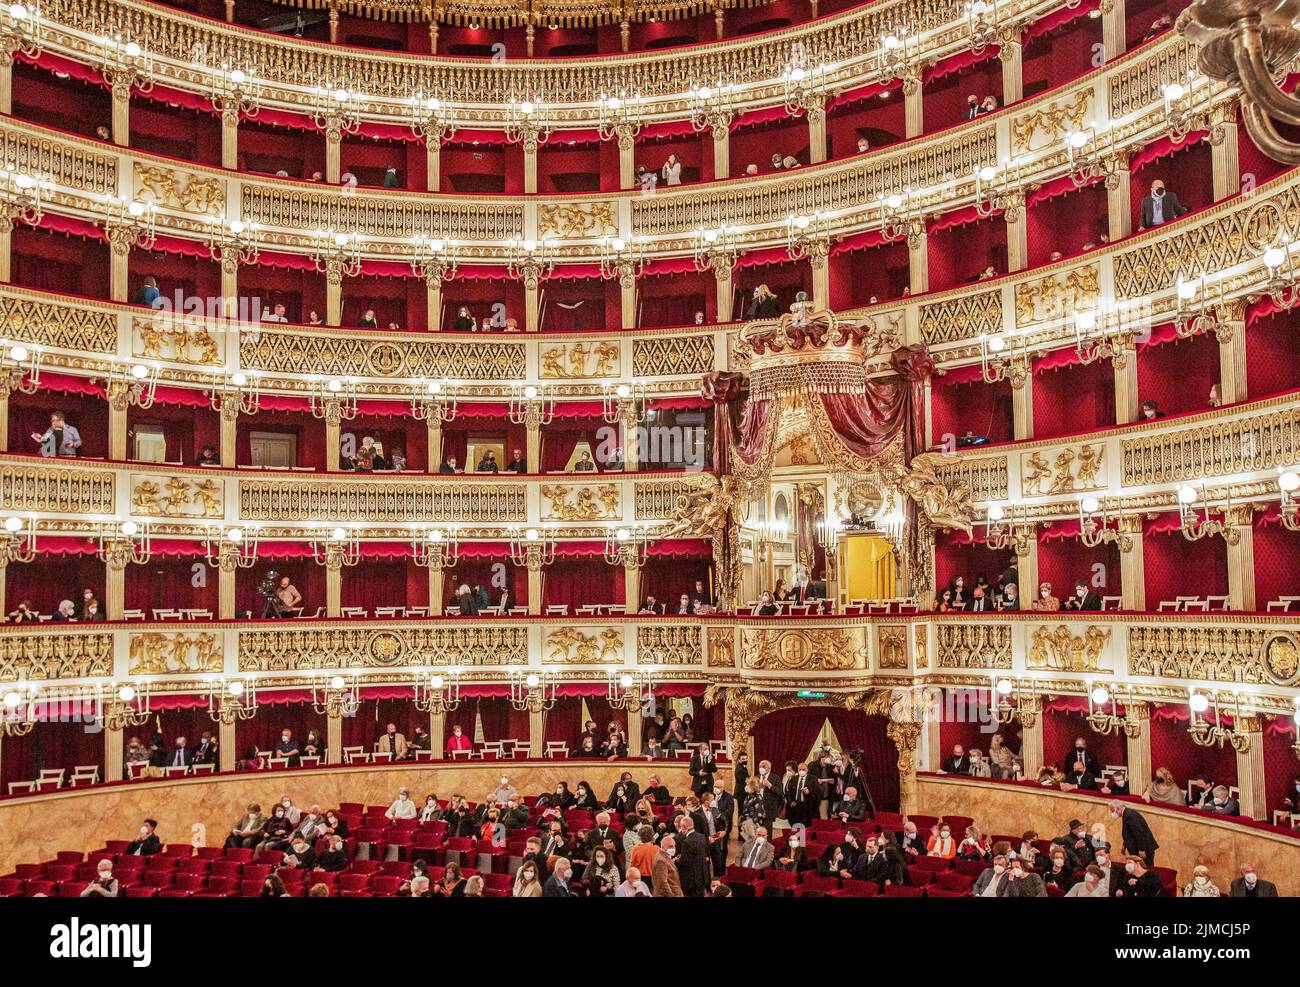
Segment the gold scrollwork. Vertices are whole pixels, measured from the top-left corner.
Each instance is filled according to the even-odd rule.
[[[611,377],[618,375],[620,351],[618,342],[604,341],[590,344],[580,341],[546,347],[540,352],[540,376],[544,379],[577,379]]]
[[[741,654],[743,667],[767,670],[835,671],[866,667],[867,652],[860,628],[845,628],[830,630],[797,628],[787,630],[767,629],[742,631]]]
[[[571,625],[559,628],[548,634],[544,642],[546,650],[543,659],[545,664],[620,664],[623,659],[624,640],[622,630],[612,627],[601,628],[599,633],[586,634],[580,629]]]
[[[113,674],[113,635],[109,633],[6,633],[0,636],[0,681],[45,680],[107,676]]]
[[[593,486],[571,486],[559,484],[546,484],[541,487],[541,495],[551,502],[543,507],[542,518],[549,520],[580,521],[618,519],[621,515],[621,498],[619,485],[610,483]]]
[[[618,229],[612,202],[596,202],[584,204],[565,203],[541,205],[538,210],[538,235],[542,237],[553,235],[563,238],[595,238],[617,235]]]
[[[971,623],[944,623],[937,624],[936,631],[939,668],[1009,669],[1012,665],[1011,628],[1005,624]]]
[[[223,665],[223,649],[219,635],[210,632],[184,633],[151,632],[131,635],[128,668],[131,675],[154,675],[191,672],[196,673],[221,672]]]
[[[1040,150],[1060,143],[1069,133],[1083,129],[1092,102],[1092,89],[1081,89],[1070,98],[1054,101],[1012,121],[1012,136],[1016,154]]]
[[[1015,288],[1015,318],[1017,327],[1022,328],[1064,318],[1076,311],[1096,308],[1100,301],[1099,265],[1091,264],[1017,284]]]
[[[226,203],[225,184],[218,178],[203,179],[182,171],[134,162],[135,193],[137,197],[161,207],[169,207],[203,215],[224,215]]]

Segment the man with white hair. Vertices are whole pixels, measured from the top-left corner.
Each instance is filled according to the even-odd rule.
[[[615,897],[650,897],[650,890],[641,879],[640,871],[634,867],[629,867],[624,881],[618,886],[615,892]]]
[[[508,776],[502,775],[499,780],[498,786],[493,790],[489,796],[492,802],[498,805],[502,805],[517,797],[518,793],[516,788],[510,782]]]
[[[679,874],[674,859],[676,852],[676,841],[674,836],[666,836],[661,840],[659,852],[654,859],[651,874],[653,897],[684,897]]]
[[[411,879],[409,896],[413,898],[416,897],[431,897],[430,884],[430,880],[427,876],[419,875]]]
[[[1249,863],[1242,865],[1240,872],[1242,876],[1232,881],[1229,897],[1279,897],[1275,883],[1258,878],[1255,866]]]
[[[117,897],[119,892],[118,880],[113,876],[112,869],[113,865],[110,859],[102,859],[97,866],[97,876],[80,892],[80,897],[100,896],[105,897]]]

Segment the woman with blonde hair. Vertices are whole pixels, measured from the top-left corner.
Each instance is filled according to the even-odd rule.
[[[781,313],[780,302],[767,284],[760,284],[754,289],[753,298],[748,313],[749,319],[777,318]]]
[[[1171,771],[1166,767],[1160,767],[1156,771],[1152,780],[1143,794],[1143,800],[1148,803],[1157,803],[1178,806],[1185,806],[1185,796],[1183,791],[1175,782]]]
[[[1198,865],[1194,868],[1192,881],[1183,888],[1183,897],[1220,897],[1221,893],[1219,888],[1211,881],[1208,868],[1204,865]]]

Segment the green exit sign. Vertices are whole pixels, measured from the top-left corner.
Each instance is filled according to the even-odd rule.
[[[806,690],[800,690],[795,694],[800,698],[807,698],[818,699],[825,698],[826,694],[825,692]]]

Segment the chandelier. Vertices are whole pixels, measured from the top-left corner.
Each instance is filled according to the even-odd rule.
[[[40,386],[40,374],[43,351],[41,346],[34,344],[29,345],[5,340],[0,343],[0,377],[6,378],[8,392],[16,391],[30,395],[36,393]]]
[[[4,520],[3,529],[0,533],[0,572],[11,563],[27,564],[35,560],[36,553],[36,527],[34,517],[29,516],[26,522],[16,516],[10,516]]]
[[[20,222],[32,226],[39,225],[43,216],[42,201],[42,180],[38,177],[4,168],[0,173],[0,208],[12,222]]]
[[[1124,711],[1121,715],[1119,699],[1113,691],[1100,684],[1094,685],[1089,681],[1084,684],[1087,690],[1088,706],[1087,722],[1091,730],[1101,735],[1106,736],[1122,731],[1126,737],[1137,738],[1141,731],[1141,723],[1134,714],[1134,707],[1132,685],[1126,685],[1126,697],[1124,703]]]
[[[325,420],[327,424],[339,421],[355,419],[359,409],[356,381],[350,377],[346,381],[336,378],[315,378],[309,381],[309,410],[313,417]]]
[[[1230,490],[1227,494],[1225,506],[1218,512],[1212,512],[1205,482],[1202,479],[1199,493],[1193,484],[1184,484],[1178,488],[1177,495],[1180,517],[1180,531],[1188,541],[1197,541],[1207,537],[1222,536],[1229,545],[1236,545],[1240,539],[1240,533],[1229,522],[1228,517],[1233,508]]]
[[[317,715],[333,718],[354,716],[360,705],[359,676],[355,673],[348,679],[336,673],[319,682],[313,679],[311,684],[312,696],[312,708]]]
[[[638,88],[621,87],[613,91],[601,93],[598,100],[598,134],[601,140],[618,139],[620,149],[631,149],[633,140],[643,127],[642,113],[645,98]]]
[[[552,669],[546,669],[541,672],[526,672],[516,669],[510,669],[508,676],[510,705],[518,711],[527,711],[531,713],[542,713],[553,708],[557,699],[558,676]]]
[[[0,700],[0,736],[18,737],[30,734],[34,727],[36,720],[35,700],[37,689],[22,679],[15,686],[7,688]]]
[[[459,539],[457,531],[454,526],[449,526],[446,531],[436,528],[431,528],[424,533],[417,529],[411,535],[412,555],[413,559],[418,566],[439,571],[454,568],[459,560]]]
[[[205,555],[208,566],[228,571],[251,568],[257,562],[260,537],[260,529],[254,525],[249,533],[237,525],[227,528],[208,528],[205,534]]]
[[[117,34],[103,39],[100,66],[101,77],[111,90],[116,99],[125,100],[133,89],[142,95],[150,93],[155,85],[153,56],[146,46],[132,39]]]
[[[431,672],[427,678],[417,676],[415,680],[413,703],[419,711],[436,715],[440,715],[456,710],[461,704],[461,672],[457,669],[450,669],[445,673]]]
[[[606,530],[604,545],[604,558],[607,564],[632,569],[642,569],[647,561],[649,540],[647,530],[642,527],[630,528],[623,526],[612,526]]]
[[[1016,159],[1005,159],[999,167],[988,165],[975,169],[975,207],[979,217],[986,218],[1001,212],[1008,223],[1017,221],[1024,206],[1024,187],[1021,163]]]
[[[107,699],[100,693],[97,704],[100,713],[97,718],[105,729],[118,730],[140,727],[148,721],[151,715],[151,686],[147,680],[137,680],[135,684],[127,683],[118,686],[114,683],[109,685]]]
[[[259,706],[256,678],[250,675],[246,680],[242,679],[208,678],[208,714],[213,723],[232,724],[239,720],[247,720],[256,716]]]
[[[1286,93],[1280,85],[1294,59],[1300,54],[1300,15],[1294,5],[1273,0],[1196,0],[1178,16],[1177,27],[1190,44],[1199,46],[1198,66],[1207,76],[1241,90],[1241,110],[1246,129],[1257,146],[1269,156],[1288,165],[1300,164],[1300,143],[1278,131],[1278,123],[1292,127],[1300,124],[1300,97]]]
[[[817,211],[809,215],[792,215],[787,218],[786,229],[786,248],[788,257],[793,261],[800,261],[809,258],[824,259],[829,248],[831,220],[830,213]]]
[[[920,39],[908,29],[905,21],[893,32],[878,36],[876,48],[875,66],[877,74],[883,83],[894,81],[900,82],[905,95],[911,95],[917,91],[921,82]]]
[[[1300,298],[1300,288],[1298,288],[1291,254],[1290,243],[1285,241],[1268,248],[1263,255],[1263,262],[1268,272],[1268,279],[1264,288],[1270,299],[1279,309],[1290,310]]]
[[[358,98],[344,86],[330,87],[316,87],[314,94],[317,102],[311,111],[311,118],[316,127],[325,133],[329,142],[338,143],[344,135],[354,135],[360,131],[362,123],[360,118]]]
[[[1127,164],[1126,152],[1116,148],[1113,125],[1108,124],[1104,132],[1098,132],[1094,127],[1070,133],[1066,138],[1067,157],[1070,176],[1073,184],[1080,188],[1100,179],[1104,179],[1108,189],[1117,185],[1121,179],[1120,172]]]
[[[357,566],[361,557],[359,529],[355,528],[346,528],[340,525],[332,527],[326,535],[312,538],[311,543],[313,559],[316,563],[330,569]]]
[[[419,382],[410,400],[410,411],[413,419],[419,421],[431,421],[452,422],[458,415],[458,389],[453,385],[444,386],[440,381],[430,380],[419,386]]]
[[[126,564],[145,565],[152,558],[150,529],[148,523],[138,523],[132,519],[120,522],[111,521],[101,526],[97,539],[97,556],[100,561],[111,567],[124,568]]]
[[[555,395],[551,388],[545,385],[528,385],[512,387],[509,399],[508,416],[511,423],[518,425],[522,424],[531,429],[548,425],[553,421],[555,410]]]
[[[1012,504],[1005,508],[1000,503],[994,502],[988,505],[986,517],[986,530],[985,545],[993,551],[1014,550],[1017,555],[1026,555],[1035,535],[1035,524],[1027,520],[1027,508],[1023,505]]]
[[[796,116],[806,113],[814,115],[823,113],[828,94],[828,79],[835,67],[823,61],[815,62],[809,57],[800,43],[796,43],[793,53],[782,74],[784,108],[789,115]]]
[[[701,273],[711,269],[715,271],[730,271],[735,267],[739,257],[739,237],[737,228],[723,225],[716,228],[700,228],[695,231],[692,238],[693,267]]]
[[[506,107],[503,131],[509,144],[522,144],[526,153],[534,152],[542,145],[548,142],[554,129],[554,122],[541,100],[533,97],[517,99],[513,94]]]
[[[1297,498],[1297,490],[1300,490],[1300,474],[1293,470],[1284,470],[1279,468],[1278,484],[1281,497],[1280,504],[1281,522],[1286,529],[1292,531],[1300,531],[1300,498]]]
[[[212,386],[208,391],[209,402],[212,409],[220,413],[250,416],[256,414],[260,408],[260,377],[257,371],[246,372],[238,370],[214,377]]]
[[[1238,753],[1249,753],[1251,746],[1251,739],[1237,730],[1236,724],[1241,722],[1242,716],[1239,693],[1233,692],[1230,697],[1231,711],[1231,725],[1227,725],[1228,715],[1222,711],[1219,691],[1213,689],[1203,692],[1192,688],[1189,697],[1190,723],[1187,729],[1193,742],[1202,747],[1221,747],[1229,745]]]
[[[985,383],[992,384],[1010,379],[1015,387],[1021,386],[1029,373],[1030,361],[1027,339],[1022,335],[996,333],[991,335],[982,333],[979,339],[982,377]]]
[[[640,424],[645,420],[646,414],[645,402],[646,398],[644,383],[637,381],[631,384],[620,383],[613,387],[606,383],[602,385],[602,419],[609,424],[615,424],[621,421],[631,424]]]
[[[11,60],[19,54],[29,60],[35,60],[40,53],[44,37],[44,33],[39,0],[29,5],[18,3],[0,6],[0,50]]]
[[[644,271],[647,261],[645,253],[645,238],[638,234],[629,241],[619,237],[602,237],[599,243],[599,261],[601,277],[606,280],[618,279],[622,288],[631,288]]]

